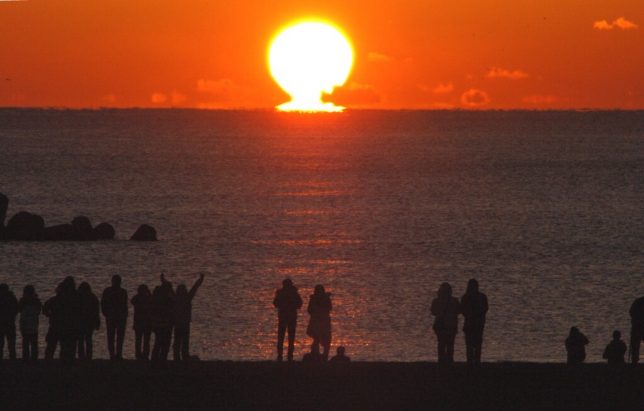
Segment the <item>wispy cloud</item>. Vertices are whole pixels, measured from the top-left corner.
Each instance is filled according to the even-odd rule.
[[[447,94],[451,93],[454,89],[454,86],[452,82],[447,82],[449,83],[440,83],[435,86],[431,91],[435,94]]]
[[[367,60],[370,62],[381,62],[379,63],[386,62],[390,62],[393,58],[385,54],[377,52],[369,52],[367,56]]]
[[[558,97],[551,95],[531,95],[523,98],[522,101],[525,103],[536,105],[546,105],[554,103],[558,101]]]
[[[633,30],[638,28],[637,24],[631,21],[630,21],[623,17],[620,17],[609,23],[606,19],[593,22],[593,28],[597,30],[611,30],[615,29],[626,30]]]
[[[161,104],[165,103],[168,99],[167,95],[163,93],[159,92],[153,92],[150,97],[150,101],[155,104]]]
[[[488,94],[484,90],[476,89],[472,88],[464,92],[461,96],[461,104],[466,107],[473,108],[480,107],[486,105],[491,101]]]
[[[355,82],[352,82],[348,85],[335,89],[328,100],[338,104],[349,106],[358,107],[370,106],[379,103],[383,98],[373,85],[367,84],[363,84]]]
[[[486,74],[486,78],[501,78],[514,80],[518,80],[523,79],[529,77],[527,73],[521,70],[512,70],[496,67],[491,67]]]

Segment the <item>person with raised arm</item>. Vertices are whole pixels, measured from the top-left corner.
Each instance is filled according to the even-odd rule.
[[[200,273],[200,276],[189,291],[184,283],[177,286],[176,293],[176,297],[174,307],[174,337],[173,352],[175,361],[182,360],[190,360],[189,350],[190,332],[190,325],[192,317],[192,301],[204,280],[204,275]]]

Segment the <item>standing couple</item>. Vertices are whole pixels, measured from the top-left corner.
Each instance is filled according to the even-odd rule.
[[[470,279],[467,285],[467,290],[459,302],[457,298],[452,296],[452,288],[449,283],[443,283],[439,288],[436,298],[432,301],[431,312],[435,317],[433,329],[437,336],[438,344],[438,359],[440,364],[450,364],[454,362],[454,345],[458,327],[458,315],[462,314],[465,320],[463,330],[465,334],[467,361],[469,366],[480,366],[483,334],[488,308],[487,296],[479,291],[479,285],[477,279]]]
[[[276,291],[273,303],[278,310],[278,339],[277,343],[278,361],[283,361],[283,345],[286,332],[288,331],[288,351],[287,358],[289,362],[293,360],[295,333],[297,321],[297,310],[301,308],[303,303],[297,289],[289,278],[282,281],[282,288]],[[311,315],[307,329],[307,333],[313,340],[311,348],[311,356],[319,356],[320,344],[323,349],[322,358],[325,362],[328,358],[331,341],[331,324],[330,313],[332,309],[330,294],[326,292],[322,285],[315,285],[314,294],[310,296],[307,312]]]

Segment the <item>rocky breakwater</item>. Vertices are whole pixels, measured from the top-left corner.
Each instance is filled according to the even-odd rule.
[[[9,201],[7,196],[0,192],[0,241],[90,241],[113,240],[116,234],[113,225],[104,222],[92,227],[90,219],[84,216],[75,217],[70,223],[50,226],[46,226],[44,219],[39,215],[25,211],[21,211],[10,217],[5,225]],[[157,241],[156,230],[151,226],[142,224],[130,239],[137,241]]]

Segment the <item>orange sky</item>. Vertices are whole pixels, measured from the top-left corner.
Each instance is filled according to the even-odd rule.
[[[260,0],[34,0],[11,2],[0,1],[0,106],[269,108],[289,100],[271,79],[266,66],[266,51],[270,37],[285,23],[310,14],[336,22],[351,37],[356,53],[355,67],[347,83],[330,100],[351,107],[386,108],[607,108],[644,109],[644,1],[638,0],[404,0],[392,1],[364,0]]]

